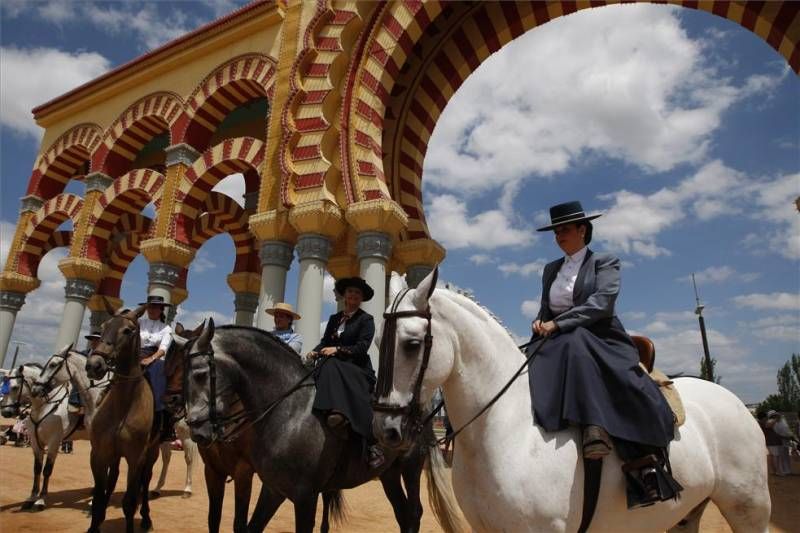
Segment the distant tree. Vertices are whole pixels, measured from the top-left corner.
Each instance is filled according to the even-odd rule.
[[[780,369],[777,374],[777,383],[778,393],[769,395],[759,406],[758,411],[760,412],[772,409],[777,411],[790,412],[796,412],[800,411],[800,355],[794,353],[790,359]]]
[[[721,383],[721,376],[716,375],[716,367],[717,361],[714,357],[710,359],[710,369],[709,369],[704,356],[702,356],[700,362],[700,377],[705,380],[712,381],[718,384]]]

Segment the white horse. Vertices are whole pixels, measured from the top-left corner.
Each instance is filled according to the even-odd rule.
[[[739,399],[719,385],[698,379],[686,378],[674,380],[685,405],[686,423],[677,429],[669,451],[674,476],[685,487],[679,499],[633,510],[626,509],[625,483],[619,458],[613,453],[605,459],[598,504],[591,526],[591,531],[697,531],[704,506],[711,500],[718,506],[734,532],[767,532],[771,505],[768,487],[765,442],[759,426]],[[476,531],[551,532],[576,531],[581,520],[584,476],[578,428],[548,434],[533,422],[531,396],[527,378],[515,381],[502,398],[461,433],[451,471],[456,499],[471,527]],[[435,290],[436,270],[415,289],[404,295],[396,311],[430,311],[433,342],[428,366],[421,378],[421,393],[416,400],[425,406],[436,388],[442,386],[452,426],[459,429],[499,391],[525,360],[511,337],[488,313],[469,299],[446,290]],[[407,407],[412,401],[414,385],[420,372],[428,320],[422,316],[397,317],[393,378],[389,393],[378,398],[381,403]],[[410,438],[408,414],[376,412],[374,429],[382,444],[396,448],[407,446]],[[392,300],[400,288],[392,281]]]
[[[175,429],[177,437],[181,442],[183,449],[186,466],[186,475],[182,498],[187,498],[192,496],[192,473],[197,447],[196,443],[191,439],[190,430],[184,419],[180,419],[175,425]],[[159,479],[151,494],[158,498],[165,483],[172,452],[171,443],[166,442],[161,444],[160,448],[162,463],[162,467]]]

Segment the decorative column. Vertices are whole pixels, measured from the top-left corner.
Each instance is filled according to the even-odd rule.
[[[261,283],[260,277],[258,274],[250,272],[234,272],[227,277],[227,282],[235,294],[234,303],[235,312],[234,319],[234,325],[253,326],[255,313],[258,307],[259,297],[259,291]]]
[[[165,303],[172,303],[172,292],[178,281],[182,268],[171,264],[159,262],[155,262],[150,264],[148,275],[148,296],[161,296]]]
[[[323,280],[327,262],[332,248],[331,238],[318,234],[301,234],[296,247],[298,255],[299,267],[297,305],[298,313],[303,317],[297,323],[296,330],[303,335],[305,346],[314,347],[321,337],[320,328],[322,309],[322,302]]]
[[[263,311],[270,308],[276,303],[285,301],[285,285],[287,274],[293,259],[293,245],[286,242],[270,240],[262,242],[259,256],[261,261],[262,269],[258,299],[260,303],[258,316],[256,318],[257,327],[268,331],[274,329],[274,321],[272,316]]]
[[[376,332],[382,331],[383,315],[386,308],[386,266],[391,256],[392,242],[391,238],[387,233],[367,231],[359,234],[357,240],[357,251],[360,264],[361,277],[374,289],[374,295],[371,300],[363,303],[361,307],[373,316]],[[373,368],[378,368],[378,347],[374,342],[369,349],[370,356],[372,360]]]
[[[24,303],[25,299],[25,293],[9,291],[0,291],[0,355],[0,365],[4,365],[5,358],[13,329],[16,315]]]
[[[90,311],[90,332],[100,332],[102,328],[102,324],[111,317],[107,309],[108,306],[115,311],[121,308],[123,303],[121,299],[113,296],[95,294],[90,299],[87,305]]]
[[[54,351],[58,352],[66,346],[71,344],[77,348],[78,337],[80,333],[86,306],[89,300],[95,292],[96,288],[96,284],[89,280],[77,278],[67,278],[65,288],[65,303],[57,336],[54,345]]]

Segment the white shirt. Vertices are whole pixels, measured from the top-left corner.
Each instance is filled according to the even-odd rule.
[[[586,246],[571,256],[566,256],[564,262],[550,288],[549,297],[549,305],[552,312],[556,315],[560,314],[573,307],[573,296],[574,286],[581,266],[584,260],[587,250]]]
[[[158,320],[152,320],[146,317],[139,318],[141,348],[149,348],[156,347],[160,350],[166,351],[169,347],[172,341],[171,335],[172,331],[170,326]]]

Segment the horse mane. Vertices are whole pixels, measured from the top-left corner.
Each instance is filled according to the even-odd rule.
[[[37,368],[40,370],[44,369],[43,368],[42,364],[37,362],[26,362],[28,363],[24,363],[20,366],[32,366]]]
[[[442,288],[438,287],[442,294],[448,297],[480,320],[490,324],[495,324],[504,330],[513,341],[514,335],[505,325],[500,318],[487,307],[479,302],[471,295],[461,292],[457,292],[447,287]]]
[[[289,346],[272,333],[256,327],[250,326],[224,325],[216,328],[220,332],[228,331],[233,332],[245,332],[261,338],[251,339],[254,344],[268,350],[270,354],[276,354],[301,371],[305,368],[300,355]],[[255,365],[265,370],[269,370],[266,365],[267,361],[262,357],[257,358],[250,358]],[[237,340],[241,337],[235,337],[229,340]]]

